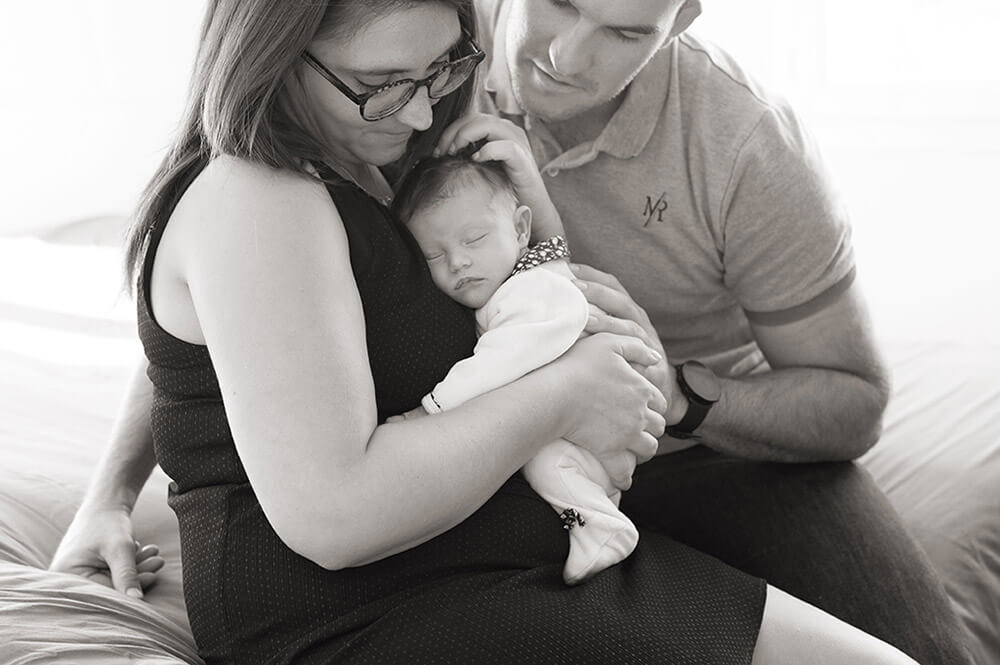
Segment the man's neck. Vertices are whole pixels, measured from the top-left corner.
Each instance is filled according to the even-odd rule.
[[[565,120],[548,122],[544,123],[560,145],[565,150],[569,149],[584,142],[596,140],[620,106],[624,97],[624,92],[613,99],[599,106],[587,110]]]

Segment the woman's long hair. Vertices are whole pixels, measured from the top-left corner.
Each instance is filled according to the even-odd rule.
[[[302,71],[300,56],[313,39],[347,35],[367,17],[401,9],[423,2],[433,2],[455,8],[463,28],[474,37],[476,28],[469,0],[208,0],[187,103],[177,135],[141,197],[125,240],[125,270],[127,287],[131,292],[143,258],[145,243],[151,229],[166,222],[189,185],[212,159],[220,155],[230,155],[271,167],[306,172],[307,162],[322,162],[325,154],[321,138],[311,119],[303,116],[289,97],[290,90],[301,87],[298,72]],[[474,76],[461,89],[434,105],[432,128],[413,136],[399,169],[404,172],[412,162],[429,153],[443,129],[468,108],[474,89]]]

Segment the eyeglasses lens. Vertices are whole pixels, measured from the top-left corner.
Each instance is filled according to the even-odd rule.
[[[414,82],[389,87],[381,91],[367,100],[364,110],[364,118],[371,120],[378,120],[394,113],[404,106],[408,102],[414,91]],[[457,90],[467,79],[478,63],[470,58],[454,64],[446,64],[437,72],[428,87],[429,96],[436,99],[443,97]]]
[[[386,88],[367,100],[364,107],[364,118],[371,120],[376,120],[390,115],[404,106],[412,95],[413,87],[412,83],[402,84]]]

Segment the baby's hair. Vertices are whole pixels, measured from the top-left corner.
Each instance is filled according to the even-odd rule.
[[[408,223],[416,213],[431,207],[453,195],[461,187],[474,182],[484,183],[494,194],[509,195],[516,203],[516,197],[513,186],[501,162],[497,161],[476,162],[471,157],[486,141],[478,141],[451,155],[426,158],[417,163],[402,181],[394,198],[392,209],[401,221]]]

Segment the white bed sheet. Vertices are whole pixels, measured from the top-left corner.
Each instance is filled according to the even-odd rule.
[[[84,581],[43,571],[70,519],[107,437],[132,364],[139,353],[132,302],[121,294],[118,238],[121,220],[97,220],[60,230],[44,240],[36,238],[0,238],[0,480],[0,644],[15,645],[0,656],[0,663],[50,663],[73,655],[77,662],[125,662],[133,656],[142,662],[197,663],[180,593],[180,568],[175,519],[165,504],[167,479],[158,470],[138,503],[136,524],[140,540],[159,543],[168,565],[137,614],[135,603]],[[885,344],[896,383],[882,442],[862,460],[927,551],[940,573],[970,636],[979,665],[1000,664],[1000,386],[1000,346],[955,342],[889,342]],[[99,646],[118,626],[122,637],[102,658]]]

